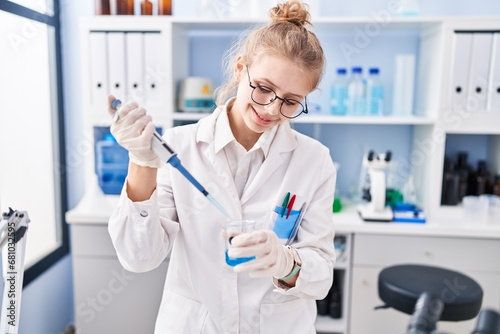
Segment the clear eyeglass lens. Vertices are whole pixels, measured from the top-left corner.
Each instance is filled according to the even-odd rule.
[[[271,104],[275,100],[277,96],[275,92],[271,89],[267,87],[263,86],[257,86],[252,93],[252,97],[255,102],[262,105],[266,105]],[[291,118],[295,117],[302,113],[304,109],[303,105],[298,101],[290,99],[286,99],[285,101],[278,101],[281,105],[281,113],[285,116]]]
[[[298,116],[304,109],[301,103],[295,100],[286,100],[289,102],[284,102],[281,106],[281,113],[288,117],[293,117],[291,118]]]
[[[264,86],[257,86],[254,90],[252,94],[254,96],[252,96],[255,101],[256,102],[260,104],[265,105],[272,103],[276,98],[276,95],[274,91]]]

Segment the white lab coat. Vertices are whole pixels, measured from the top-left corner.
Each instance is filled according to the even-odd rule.
[[[277,286],[277,281],[270,278],[251,278],[247,273],[237,274],[225,263],[225,246],[220,234],[225,217],[175,169],[168,165],[159,170],[157,187],[149,201],[131,203],[123,189],[119,204],[109,220],[109,231],[120,262],[128,271],[143,272],[154,269],[170,254],[170,261],[155,330],[155,334],[194,334],[245,333],[258,334],[295,333],[300,334],[315,333],[316,299],[323,299],[331,287],[335,260],[333,242],[334,231],[331,212],[336,178],[336,172],[327,148],[318,142],[295,131],[286,122],[280,125],[263,165],[239,199],[223,150],[216,154],[214,148],[214,126],[219,113],[227,110],[221,107],[196,124],[168,129],[164,137],[180,157],[182,163],[234,218],[259,218],[268,214],[287,192],[299,195],[307,202],[307,208],[294,244],[302,262],[302,268],[295,287],[288,290]]]

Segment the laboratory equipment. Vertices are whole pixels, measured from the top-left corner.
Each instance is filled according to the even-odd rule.
[[[347,70],[344,68],[337,68],[337,74],[336,78],[332,84],[331,93],[331,114],[336,115],[347,115],[347,100],[348,94],[347,83],[348,85]]]
[[[211,204],[215,206],[218,210],[228,218],[231,219],[231,217],[223,207],[215,199],[182,165],[180,160],[177,155],[173,150],[163,139],[159,133],[155,131],[152,140],[151,144],[151,148],[161,159],[175,168],[194,186],[209,200]],[[112,108],[116,110],[120,107],[122,101],[115,99],[112,103]],[[117,121],[119,116],[116,111],[113,116],[113,122]]]
[[[128,172],[128,168],[129,160],[128,151],[121,146],[109,134],[103,138],[105,139],[97,141],[95,146],[96,152],[96,172],[98,179],[98,183],[104,194],[112,194],[116,195],[120,194]]]
[[[214,87],[214,83],[212,79],[203,77],[188,77],[181,81],[179,89],[178,102],[178,107],[180,111],[187,112],[209,112],[213,111],[215,107],[215,103],[213,95]]]
[[[225,260],[228,265],[233,267],[239,264],[247,262],[255,259],[255,256],[245,257],[229,257],[228,252],[231,247],[231,240],[236,236],[242,233],[249,233],[257,230],[261,228],[261,223],[257,221],[253,220],[230,220],[225,222],[224,226],[225,248]]]
[[[348,109],[347,111],[349,115],[357,115],[357,116],[365,114],[365,85],[363,81],[362,74],[362,67],[353,67],[351,71],[351,78],[348,84]]]
[[[14,210],[9,207],[9,212],[3,213],[1,218],[0,231],[1,235],[0,240],[0,250],[2,250],[2,273],[4,283],[0,324],[0,333],[4,334],[17,334],[19,329],[19,322],[24,273],[24,265],[26,242],[26,234],[30,220],[28,216],[27,212]]]
[[[364,156],[363,164],[368,170],[370,186],[366,199],[370,202],[357,205],[358,212],[362,219],[366,221],[393,221],[393,213],[391,208],[386,205],[386,179],[385,170],[390,166],[392,154],[389,150],[384,154],[376,155],[373,151],[369,151],[369,153]]]
[[[384,96],[384,89],[383,84],[380,78],[380,74],[379,68],[369,68],[369,76],[366,83],[366,111],[367,115],[374,116],[378,116],[383,115],[384,112],[383,108]]]

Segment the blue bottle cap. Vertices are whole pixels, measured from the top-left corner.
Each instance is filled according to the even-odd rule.
[[[362,72],[362,67],[352,67],[352,73],[357,73],[361,74]]]
[[[369,74],[379,74],[379,68],[370,68],[369,70]]]
[[[344,68],[338,68],[337,70],[337,74],[341,75],[345,75],[347,72],[348,71]]]

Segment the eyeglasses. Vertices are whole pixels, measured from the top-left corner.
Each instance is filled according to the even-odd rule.
[[[304,99],[304,105],[300,102],[296,100],[292,99],[284,98],[278,96],[273,89],[263,85],[253,85],[252,83],[247,65],[247,73],[250,87],[253,89],[251,95],[251,99],[256,103],[260,105],[264,106],[272,104],[276,100],[281,100],[280,111],[281,115],[287,118],[292,119],[296,118],[303,113],[308,114],[306,99]]]

